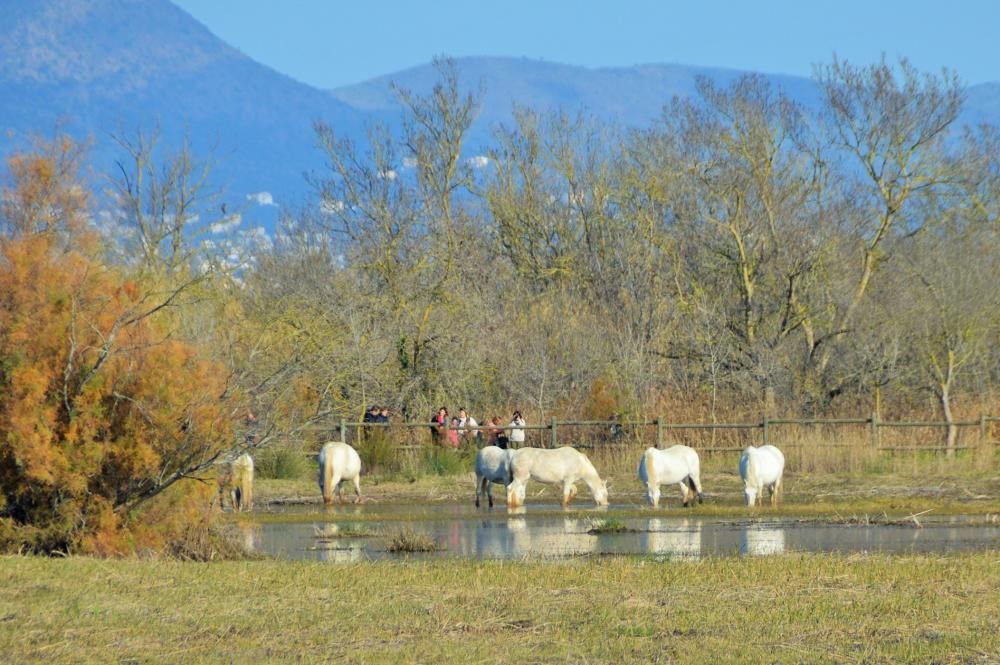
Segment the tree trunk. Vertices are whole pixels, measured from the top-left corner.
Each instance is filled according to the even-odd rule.
[[[946,426],[945,443],[945,453],[947,457],[953,457],[957,441],[957,427],[954,422],[954,419],[950,404],[950,387],[947,383],[941,385],[941,389],[939,393],[939,397]]]

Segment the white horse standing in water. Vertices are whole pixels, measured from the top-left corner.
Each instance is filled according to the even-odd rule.
[[[543,483],[562,485],[562,506],[567,506],[576,493],[575,483],[580,480],[586,483],[597,506],[608,506],[608,495],[606,482],[602,481],[593,465],[585,455],[570,447],[562,447],[554,449],[522,448],[514,450],[510,460],[511,480],[507,488],[507,508],[517,508],[524,505],[527,483],[530,478]]]
[[[322,446],[318,457],[319,467],[318,482],[326,505],[332,505],[335,490],[339,501],[343,501],[341,486],[342,481],[353,481],[356,497],[356,503],[361,501],[360,484],[361,460],[356,450],[348,444],[341,442],[328,442]]]
[[[253,487],[254,465],[253,460],[248,453],[244,453],[235,459],[221,463],[217,476],[220,495],[220,507],[221,509],[225,495],[229,496],[233,511],[237,512],[253,510]]]
[[[652,507],[657,507],[660,497],[659,485],[679,483],[682,494],[683,506],[687,507],[696,497],[699,503],[703,502],[702,486],[700,480],[700,462],[697,452],[688,446],[675,445],[663,450],[651,447],[645,451],[639,465],[638,476],[647,487],[647,499]]]
[[[769,490],[771,505],[776,505],[781,488],[784,465],[784,457],[779,449],[770,445],[765,445],[758,448],[748,446],[741,455],[739,466],[740,475],[744,482],[745,497],[747,506],[762,504],[764,487]]]
[[[487,496],[489,507],[493,508],[492,483],[507,485],[511,482],[511,474],[510,459],[514,449],[502,449],[496,446],[487,446],[478,451],[475,462],[476,484],[476,498],[475,502],[476,508],[480,507],[480,498],[483,493]]]

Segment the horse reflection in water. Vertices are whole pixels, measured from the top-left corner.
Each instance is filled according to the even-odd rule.
[[[648,530],[640,533],[640,548],[646,553],[688,558],[697,558],[701,556],[702,546],[702,525],[700,521],[685,520],[671,520],[651,517],[648,521]]]
[[[317,540],[311,549],[317,552],[319,560],[328,562],[343,563],[361,560],[365,558],[366,545],[358,539],[352,540],[348,538],[339,539],[340,525],[333,523],[313,524],[313,533]]]
[[[249,553],[257,552],[261,548],[262,540],[260,526],[257,524],[245,522],[234,524],[237,530],[236,537],[236,542],[241,546],[243,550]]]
[[[497,521],[483,520],[476,528],[476,554],[481,557],[558,556],[589,554],[598,551],[598,538],[588,533],[591,523],[588,519],[572,518],[568,517],[563,519],[561,524],[533,524],[529,526],[523,508],[511,509],[507,521]]]
[[[748,526],[741,531],[740,555],[761,556],[781,554],[785,553],[785,530],[777,528],[756,528],[752,526]]]

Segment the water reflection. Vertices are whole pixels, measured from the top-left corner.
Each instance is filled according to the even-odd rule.
[[[741,534],[740,555],[761,556],[783,554],[785,551],[785,530],[778,528],[768,528],[750,525],[742,529]]]
[[[666,555],[672,557],[683,557],[696,558],[701,555],[702,545],[702,522],[688,519],[672,520],[661,518],[651,518],[647,520],[648,530],[640,532],[639,537],[640,553]]]
[[[429,537],[441,548],[439,552],[409,556],[481,558],[564,557],[599,554],[644,554],[674,558],[735,555],[752,556],[778,555],[790,551],[939,552],[1000,547],[1000,526],[967,527],[952,523],[928,524],[922,529],[887,526],[848,526],[821,524],[805,524],[793,520],[758,523],[735,523],[718,520],[659,516],[618,518],[628,529],[624,532],[589,533],[591,528],[607,517],[561,511],[555,506],[483,513],[459,504],[394,506],[336,506],[332,516],[326,511],[301,512],[302,521],[249,525],[239,533],[254,549],[280,558],[349,561],[395,557],[384,549],[387,536],[405,528]],[[379,519],[351,521],[362,515]],[[368,536],[358,537],[357,530]]]
[[[247,552],[257,552],[261,546],[261,534],[259,525],[249,522],[240,522],[236,524],[237,532],[236,542]]]
[[[343,563],[347,563],[366,559],[366,548],[362,543],[356,542],[347,544],[337,542],[325,541],[317,544],[314,551],[317,553],[318,560],[326,562]]]

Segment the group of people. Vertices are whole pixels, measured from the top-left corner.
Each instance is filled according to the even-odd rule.
[[[365,413],[363,417],[363,423],[382,423],[387,424],[389,423],[390,411],[388,407],[382,406],[372,405]]]
[[[457,415],[450,417],[447,408],[442,405],[431,418],[430,427],[434,442],[445,447],[458,448],[464,444],[479,447],[483,445],[492,445],[505,449],[509,447],[519,447],[524,444],[526,422],[519,410],[515,410],[509,423],[505,425],[500,417],[495,415],[481,423],[469,415],[464,408],[460,408]]]

